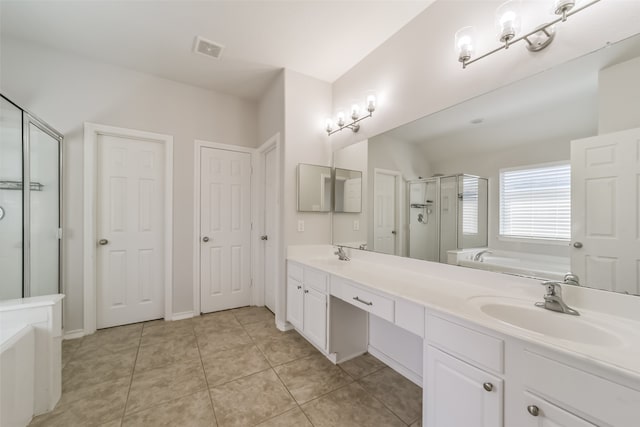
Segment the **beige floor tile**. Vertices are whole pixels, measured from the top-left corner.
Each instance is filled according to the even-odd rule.
[[[68,340],[62,340],[62,367],[64,367],[72,358],[75,353],[80,347],[82,343],[82,339],[78,339]]]
[[[93,334],[83,337],[81,345],[74,355],[74,359],[78,357],[91,357],[108,353],[117,353],[129,349],[139,347],[142,328],[142,324],[135,324],[99,330]]]
[[[212,353],[207,357],[203,359],[204,368],[209,387],[221,384],[243,377],[268,369],[270,365],[257,347],[253,344],[247,344],[218,352]]]
[[[177,362],[195,359],[199,359],[200,355],[198,350],[198,346],[194,335],[180,335],[173,337],[169,337],[166,341],[157,344],[140,346],[135,366],[136,372],[154,368]]]
[[[137,348],[133,348],[115,353],[108,353],[101,354],[97,351],[95,355],[84,354],[80,356],[76,356],[64,366],[62,373],[62,381],[63,391],[74,389],[81,387],[100,383],[122,377],[130,377],[132,373],[137,353]]]
[[[224,384],[210,389],[213,404],[218,423],[221,427],[232,426],[251,426],[285,412],[296,407],[295,401],[291,397],[284,386],[273,371],[271,369]]]
[[[166,321],[162,319],[155,320],[143,323],[143,327],[142,336],[146,336],[150,334],[172,330],[187,329],[192,329],[194,325],[193,320],[191,318],[187,319],[173,321]]]
[[[117,419],[117,420],[110,421],[106,423],[100,424],[99,427],[121,427],[121,419]]]
[[[206,388],[206,382],[200,360],[193,360],[166,365],[162,367],[134,373],[126,409],[128,414],[185,396]]]
[[[417,420],[421,417],[422,405],[422,389],[407,379],[390,368],[387,367],[359,380],[360,384],[406,423],[409,424]]]
[[[285,413],[270,419],[262,423],[258,424],[258,427],[313,427],[303,412],[299,408],[295,408]]]
[[[410,427],[422,427],[422,421],[421,419],[411,424]]]
[[[260,340],[272,338],[277,338],[282,336],[286,333],[282,331],[277,328],[273,319],[265,322],[250,323],[243,326],[246,331],[253,339]]]
[[[141,346],[156,345],[162,344],[166,342],[180,337],[189,336],[193,337],[195,335],[193,327],[165,327],[160,326],[151,328],[147,333],[142,336],[140,343]]]
[[[57,427],[80,426],[97,426],[110,421],[120,420],[124,412],[130,380],[129,378],[123,378],[116,380],[96,385],[76,389],[70,392],[63,393],[62,397],[55,409],[51,412],[35,418],[30,425],[35,426]]]
[[[202,331],[197,335],[197,341],[202,358],[208,358],[212,354],[223,350],[227,350],[236,347],[251,344],[252,340],[242,327],[219,331],[212,330]]]
[[[272,366],[276,366],[301,358],[315,354],[319,352],[295,331],[290,331],[279,337],[262,340],[257,340],[256,344],[265,355]]]
[[[138,412],[126,416],[122,423],[122,427],[170,427],[174,426],[187,427],[209,427],[216,426],[215,419],[208,391],[204,390],[194,394]]]
[[[244,325],[251,323],[269,321],[274,321],[274,315],[267,308],[263,307],[257,307],[254,306],[250,307],[246,307],[233,310],[233,313],[236,317],[239,322]]]
[[[222,311],[219,312],[204,314],[193,319],[194,326],[196,333],[211,330],[219,330],[217,331],[236,328],[241,325],[236,318],[232,311]]]
[[[340,364],[339,366],[343,368],[348,374],[357,379],[377,371],[385,367],[385,364],[373,356],[367,353]]]
[[[315,427],[359,427],[363,426],[372,427],[405,427],[407,426],[380,402],[368,393],[357,383],[351,384],[305,404],[301,408],[309,418]]]
[[[275,367],[274,369],[287,388],[299,404],[307,402],[315,398],[346,385],[354,380],[340,368],[332,363],[320,353]]]

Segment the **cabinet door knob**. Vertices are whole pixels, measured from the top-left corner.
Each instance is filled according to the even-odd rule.
[[[491,392],[493,389],[493,384],[488,382],[485,382],[483,385],[484,390],[488,391],[486,392]]]
[[[538,407],[535,405],[531,405],[527,406],[527,411],[528,411],[530,415],[537,417],[538,416],[540,412]]]

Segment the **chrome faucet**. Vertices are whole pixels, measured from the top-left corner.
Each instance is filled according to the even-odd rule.
[[[546,289],[543,302],[536,302],[535,305],[549,310],[579,316],[579,312],[569,307],[562,299],[562,291],[561,284],[568,284],[565,282],[550,281],[542,283],[542,284]]]
[[[345,261],[349,261],[350,259],[344,251],[343,247],[342,246],[338,246],[338,251],[334,252],[334,254],[338,256],[339,260]]]
[[[488,254],[492,254],[492,252],[490,250],[486,249],[475,254],[472,261],[481,262],[483,261],[483,255]]]

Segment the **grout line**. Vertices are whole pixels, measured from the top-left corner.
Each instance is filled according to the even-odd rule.
[[[129,403],[130,392],[132,387],[133,379],[137,362],[138,357],[141,345],[142,337],[142,333],[145,325],[140,329],[140,333],[138,347],[136,351],[136,356],[135,356],[130,379],[129,387],[127,391],[127,396],[126,398],[122,416],[120,420],[121,425],[123,424],[126,413],[127,407]]]
[[[206,386],[206,390],[209,396],[212,411],[216,425],[220,425],[219,424],[217,417],[215,408],[211,394],[211,391],[206,373],[204,366],[203,358],[200,349],[198,340],[196,335],[196,344],[198,351],[200,361],[205,381]],[[194,333],[195,335],[195,331],[194,329]]]

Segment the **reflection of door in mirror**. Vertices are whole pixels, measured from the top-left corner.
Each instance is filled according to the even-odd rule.
[[[640,295],[640,221],[638,209],[640,205],[640,190],[638,186],[640,174],[640,160],[638,156],[638,141],[640,141],[640,128],[626,131],[573,141],[571,146],[572,190],[572,236],[571,259],[572,272],[578,275],[582,281],[602,289]]]
[[[397,246],[396,213],[397,197],[397,183],[400,178],[399,172],[376,169],[374,179],[374,251],[389,254],[396,254]]]

